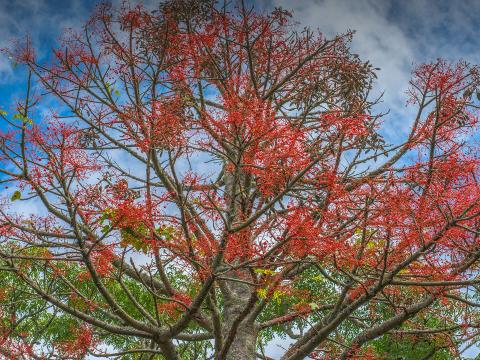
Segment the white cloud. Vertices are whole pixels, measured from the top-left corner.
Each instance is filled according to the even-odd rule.
[[[24,0],[20,1],[0,0],[0,49],[12,47],[13,42],[17,39],[21,39],[28,35],[31,38],[35,48],[40,51],[40,56],[51,50],[51,46],[59,37],[62,32],[68,28],[78,28],[83,24],[88,15],[93,3],[86,2],[81,0],[70,0],[63,3],[54,3],[48,0]],[[1,53],[0,60],[0,85],[10,85],[16,80],[18,71],[12,71],[12,67],[8,58]],[[44,47],[45,39],[48,39],[51,43]]]
[[[294,19],[303,25],[318,29],[327,36],[331,36],[351,30],[356,30],[352,44],[352,50],[357,53],[365,60],[370,60],[373,66],[381,68],[378,74],[378,80],[375,91],[377,95],[384,91],[383,101],[386,107],[391,109],[394,121],[389,122],[390,127],[385,129],[387,133],[398,136],[398,132],[405,133],[411,120],[411,111],[405,109],[405,92],[408,86],[412,64],[415,58],[414,49],[410,40],[401,28],[388,20],[389,2],[366,0],[349,1],[345,0],[299,0],[294,3],[287,0],[273,0],[271,5],[293,10]],[[398,116],[407,112],[406,117]]]

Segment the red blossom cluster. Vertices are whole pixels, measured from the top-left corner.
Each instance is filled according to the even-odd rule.
[[[70,330],[70,335],[72,336],[72,340],[59,341],[54,345],[58,348],[64,359],[73,360],[80,360],[84,358],[89,350],[92,350],[96,343],[95,337],[93,331],[90,327],[83,325],[78,326],[72,326]]]

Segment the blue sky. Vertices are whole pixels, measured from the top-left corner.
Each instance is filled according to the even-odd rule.
[[[304,25],[319,29],[327,35],[331,35],[351,29],[356,30],[352,49],[366,59],[370,59],[374,66],[380,68],[377,92],[385,91],[384,95],[382,109],[387,108],[392,111],[386,120],[384,131],[391,140],[395,142],[395,136],[406,132],[411,118],[412,109],[405,109],[405,92],[413,64],[433,60],[440,57],[452,60],[465,59],[472,62],[480,62],[480,40],[476,21],[480,13],[480,2],[473,0],[453,1],[440,0],[250,0],[258,9],[267,9],[277,5],[293,11],[295,19]],[[13,39],[29,34],[40,55],[45,55],[53,46],[64,28],[81,26],[96,4],[95,0],[0,0],[0,48],[8,46]],[[13,69],[6,56],[0,56],[0,106],[7,110],[13,96],[20,96],[24,86],[25,74],[19,69]],[[154,0],[144,0],[143,4],[152,9],[158,1]],[[114,5],[120,4],[123,0],[113,0]]]

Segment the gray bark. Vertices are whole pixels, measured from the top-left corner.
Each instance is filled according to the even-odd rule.
[[[251,295],[256,293],[254,288],[247,284],[235,281],[225,281],[221,287],[224,299],[223,330],[223,346],[222,351],[218,358],[222,360],[256,360],[256,347],[257,331],[255,327],[254,320],[248,316],[255,302]],[[238,216],[241,212],[242,204],[245,200],[247,185],[247,179],[245,174],[237,170],[234,174],[225,174],[225,195],[229,208],[227,219],[227,225],[230,226],[238,219]],[[241,274],[237,272],[228,273],[228,277],[234,279],[245,279],[252,280],[249,272],[244,270]],[[231,158],[236,158],[236,154],[231,154]],[[238,163],[242,162],[239,158]]]
[[[245,310],[251,307],[249,303],[251,298],[252,290],[249,285],[237,283],[228,283],[229,293],[225,298],[225,310],[224,314],[225,324],[224,332],[225,340],[228,340],[229,335],[234,334],[233,339],[225,358],[227,360],[256,360],[256,346],[257,332],[253,320],[245,315]],[[243,320],[238,324],[239,318]]]

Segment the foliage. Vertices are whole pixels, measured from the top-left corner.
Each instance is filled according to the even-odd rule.
[[[261,15],[240,2],[235,5],[207,0],[173,0],[160,3],[156,12],[126,3],[119,9],[100,4],[81,32],[69,31],[48,59],[37,59],[30,42],[5,51],[18,64],[30,71],[25,98],[7,111],[1,109],[0,180],[6,189],[0,203],[0,355],[8,358],[82,359],[92,355],[123,359],[268,359],[264,346],[271,341],[290,340],[281,359],[451,358],[459,357],[463,346],[477,343],[480,208],[478,130],[476,94],[479,82],[478,67],[462,62],[453,64],[440,60],[414,68],[406,105],[417,110],[406,137],[396,144],[387,144],[380,134],[388,116],[375,113],[376,100],[370,99],[377,69],[350,51],[351,32],[329,38],[308,29],[300,30],[285,9]]]

